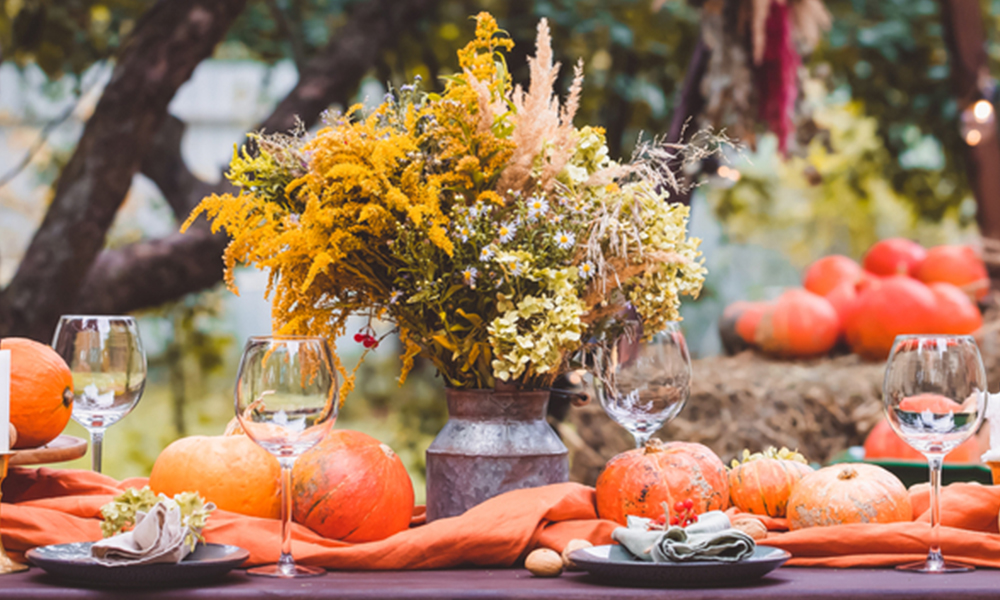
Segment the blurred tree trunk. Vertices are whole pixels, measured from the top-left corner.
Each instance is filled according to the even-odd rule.
[[[960,112],[979,100],[990,83],[988,59],[981,3],[977,0],[941,0],[942,19],[944,27],[944,36],[949,53],[952,85]],[[987,130],[977,142],[967,145],[966,160],[969,180],[977,201],[977,220],[983,237],[1000,241],[1000,145],[995,120],[987,125]]]
[[[167,117],[167,107],[177,89],[188,79],[196,66],[210,55],[244,5],[246,0],[161,0],[146,12],[119,56],[111,78],[86,126],[73,154],[58,178],[51,204],[10,285],[0,295],[0,332],[48,340],[60,314],[74,311],[74,300],[92,263],[104,245],[106,233],[124,199],[154,137]],[[111,294],[115,290],[98,288],[94,293]]]
[[[159,186],[177,218],[181,221],[205,194],[226,192],[228,184],[211,185],[196,178],[185,165],[179,150],[184,124],[166,112],[171,99],[201,61],[209,57],[243,7],[246,0],[159,0],[141,19],[118,57],[112,76],[87,124],[71,159],[59,177],[51,205],[10,284],[0,292],[0,336],[19,335],[47,342],[61,313],[121,313],[156,306],[217,284],[222,280],[221,254],[227,242],[223,235],[213,235],[202,222],[189,232],[102,251],[107,233],[136,173],[142,171]],[[382,51],[437,4],[432,0],[372,0],[358,4],[328,45],[304,65],[297,85],[259,127],[271,131],[291,129],[297,116],[310,126],[330,104],[347,99]]]

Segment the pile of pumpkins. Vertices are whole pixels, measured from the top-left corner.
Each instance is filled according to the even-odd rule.
[[[409,527],[414,507],[414,488],[401,459],[387,446],[362,432],[333,429],[322,442],[295,461],[293,476],[293,519],[327,538],[356,542],[372,541],[385,538]],[[219,436],[191,436],[174,441],[157,458],[148,483],[153,491],[171,496],[184,491],[195,491],[221,509],[262,518],[280,518],[280,469],[276,459],[241,432],[235,431]],[[27,449],[43,446],[61,434],[71,417],[73,400],[73,374],[63,359],[49,346],[24,338],[0,339],[0,349],[11,350],[11,377],[10,412],[12,448]]]
[[[897,477],[880,466],[864,463],[842,463],[815,470],[797,453],[772,449],[752,455],[748,452],[728,470],[716,454],[700,443],[650,441],[644,448],[628,451],[611,459],[595,485],[599,517],[626,524],[626,514],[656,519],[664,515],[664,508],[690,504],[696,514],[735,507],[744,513],[773,518],[786,518],[789,529],[856,523],[885,523],[912,520],[912,506],[908,491]]]
[[[321,442],[296,460],[293,470],[293,520],[327,538],[352,542],[368,542],[383,539],[409,527],[414,508],[414,487],[402,461],[388,446],[361,432],[333,428]],[[171,496],[184,491],[196,491],[207,501],[214,502],[219,509],[256,517],[276,519],[280,517],[280,468],[275,458],[235,427],[230,427],[223,436],[190,436],[177,440],[164,449],[155,461],[148,484],[154,492]]]
[[[803,288],[790,289],[771,302],[736,302],[726,307],[719,325],[724,345],[732,353],[752,346],[769,355],[784,358],[805,358],[826,355],[840,345],[868,360],[884,360],[888,356],[895,336],[902,334],[971,334],[982,326],[982,316],[976,304],[989,291],[989,280],[983,260],[972,247],[947,244],[927,249],[908,239],[893,238],[880,241],[871,247],[860,264],[846,256],[832,255],[816,260],[804,273]]]

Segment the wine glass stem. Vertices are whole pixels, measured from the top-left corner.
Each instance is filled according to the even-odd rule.
[[[295,458],[280,458],[281,472],[281,517],[282,521],[281,530],[282,539],[281,546],[281,553],[278,563],[278,567],[282,574],[288,576],[295,576],[295,564],[292,555],[292,529],[291,525],[292,513],[292,472]]]
[[[92,463],[92,470],[97,473],[101,473],[102,461],[102,449],[104,434],[104,429],[95,429],[90,431]]]
[[[645,433],[634,433],[633,436],[635,440],[637,450],[644,448],[644,447],[651,436],[651,434]]]
[[[940,493],[943,457],[939,455],[930,455],[928,458],[930,473],[931,501],[931,523],[930,546],[927,562],[928,569],[935,570],[943,568],[944,561],[940,546]]]

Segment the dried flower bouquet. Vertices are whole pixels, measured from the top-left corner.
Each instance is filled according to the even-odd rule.
[[[228,285],[234,289],[232,269],[241,262],[269,270],[275,329],[281,333],[321,335],[333,340],[344,334],[348,316],[360,315],[394,322],[404,346],[402,382],[417,353],[428,357],[453,388],[493,388],[498,379],[525,387],[547,387],[586,340],[601,339],[617,314],[629,303],[643,319],[648,333],[679,317],[680,295],[698,296],[705,274],[696,239],[687,237],[688,207],[667,201],[680,187],[672,170],[715,150],[696,145],[682,147],[643,143],[628,164],[609,158],[602,128],[573,126],[582,84],[582,66],[578,64],[567,98],[561,103],[553,90],[559,68],[553,61],[547,22],[539,23],[536,56],[530,59],[530,87],[512,86],[503,54],[513,46],[488,13],[477,16],[476,38],[458,53],[461,73],[447,79],[442,95],[421,92],[418,81],[386,96],[379,108],[364,116],[359,107],[325,117],[326,127],[314,135],[251,135],[252,148],[235,152],[228,176],[240,192],[205,198],[184,226],[203,213],[233,238],[225,253]],[[369,349],[378,345],[369,327],[354,336]]]

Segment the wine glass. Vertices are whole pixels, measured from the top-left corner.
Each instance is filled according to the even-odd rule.
[[[925,456],[929,462],[931,491],[931,536],[929,553],[926,561],[899,566],[898,569],[922,572],[954,572],[974,570],[971,566],[944,560],[939,543],[941,473],[943,457],[974,434],[982,422],[988,395],[985,369],[975,340],[970,336],[934,335],[902,335],[896,337],[887,364],[883,389],[884,408],[890,425],[902,439]]]
[[[296,565],[291,554],[292,470],[296,458],[321,441],[335,423],[338,409],[336,378],[326,340],[315,337],[280,336],[254,336],[247,341],[240,363],[235,394],[235,412],[241,426],[251,439],[277,458],[281,467],[281,553],[278,563],[248,570],[249,574],[278,577],[299,577],[322,575],[324,569]]]
[[[60,318],[53,340],[53,348],[67,363],[72,373],[74,402],[71,416],[90,433],[92,468],[95,472],[101,473],[103,440],[106,429],[126,416],[137,404],[144,390],[147,369],[146,358],[135,319],[128,316],[95,316],[65,315]]]
[[[631,433],[638,448],[642,448],[653,434],[680,412],[690,393],[691,367],[690,358],[686,342],[677,323],[671,323],[666,329],[644,338],[642,323],[637,319],[627,319],[621,332],[611,344],[599,345],[592,353],[591,369],[594,379],[594,387],[600,402],[609,416]]]

